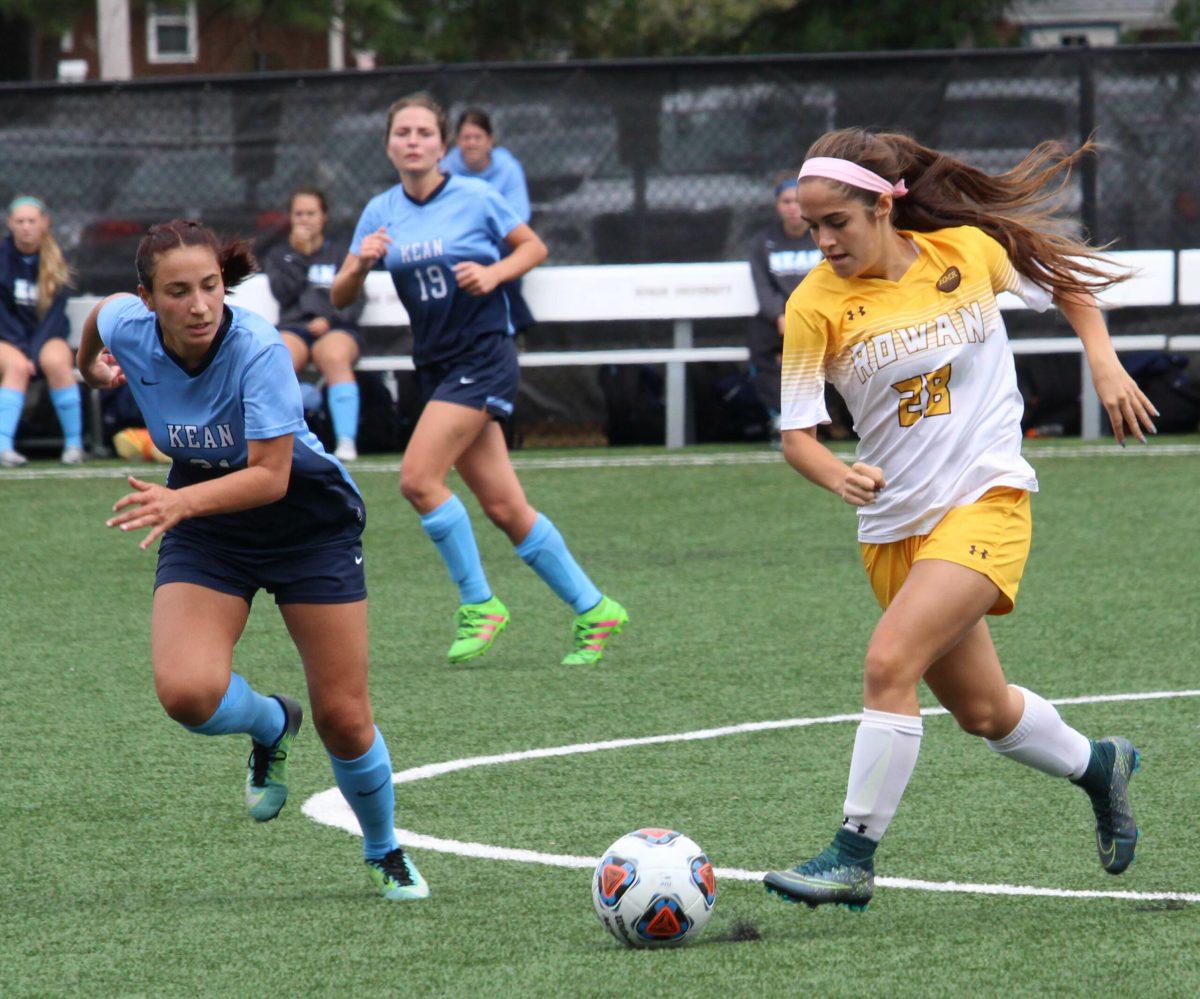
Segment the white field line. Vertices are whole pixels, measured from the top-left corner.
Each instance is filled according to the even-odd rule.
[[[596,455],[552,457],[513,456],[513,465],[518,470],[551,470],[652,467],[697,467],[783,464],[781,454],[770,450],[690,453],[686,452],[665,452],[660,454],[624,455],[598,449]],[[1057,458],[1200,456],[1200,444],[1156,442],[1146,447],[1135,444],[1123,449],[1109,442],[1101,444],[1064,445],[1060,447],[1025,447],[1022,453],[1032,461]],[[161,479],[167,466],[148,465],[90,468],[43,466],[39,464],[34,467],[0,470],[0,482],[51,479],[120,479],[127,474],[149,479]],[[402,465],[399,459],[365,459],[347,466],[352,475],[397,473]],[[844,461],[853,461],[854,452],[838,449],[833,452]]]
[[[392,781],[397,784],[419,781],[461,770],[524,760],[589,753],[638,746],[710,739],[728,735],[856,721],[859,713],[745,723],[673,734],[582,743],[466,758],[410,768],[395,774]],[[1068,898],[1107,898],[1137,901],[1171,901],[1200,902],[1200,893],[1076,890],[1023,885],[938,882],[901,878],[879,877],[876,882],[883,887],[957,893]],[[483,859],[503,860],[577,869],[592,869],[600,858],[550,853],[435,837],[406,829],[395,830],[403,846]],[[361,836],[356,818],[336,787],[310,797],[302,807],[303,813],[318,822]],[[1086,704],[1139,701],[1200,696],[1200,689],[1081,696],[1051,700],[1055,704]],[[735,868],[717,868],[717,877],[743,881],[759,881],[765,873]],[[921,715],[945,715],[945,708],[925,708]]]

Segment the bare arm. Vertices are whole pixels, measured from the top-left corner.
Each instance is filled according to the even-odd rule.
[[[92,388],[115,388],[124,383],[124,376],[112,355],[107,351],[99,334],[97,318],[102,308],[112,300],[122,297],[133,297],[123,293],[108,296],[95,305],[84,321],[80,344],[76,358],[76,365],[84,381]]]
[[[793,468],[811,482],[836,494],[849,504],[858,507],[874,502],[886,483],[881,469],[858,461],[849,467],[816,438],[816,427],[803,429],[785,430],[782,434],[784,458]]]
[[[1158,432],[1151,418],[1160,414],[1124,369],[1113,346],[1102,313],[1091,296],[1069,295],[1055,298],[1055,303],[1082,342],[1097,393],[1108,415],[1116,440],[1124,446],[1126,434],[1132,434],[1145,445],[1143,429],[1153,433]]]
[[[152,529],[138,545],[144,550],[157,538],[183,519],[222,513],[232,513],[265,505],[281,499],[287,492],[291,474],[293,435],[289,434],[277,438],[248,441],[248,466],[215,479],[176,489],[145,482],[129,475],[128,482],[136,490],[118,500],[113,509],[116,514],[105,525],[127,531],[148,527]]]
[[[486,266],[470,261],[460,263],[454,266],[455,278],[460,288],[472,295],[486,295],[500,285],[523,276],[547,258],[548,250],[544,243],[528,225],[520,224],[505,237],[505,241],[511,249],[510,253],[494,263]]]
[[[361,293],[367,275],[377,262],[385,256],[392,241],[383,226],[364,237],[361,243],[358,254],[348,253],[332,284],[330,291],[331,302],[335,308],[343,309],[355,302]]]

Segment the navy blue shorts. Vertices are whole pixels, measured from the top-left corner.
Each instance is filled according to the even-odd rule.
[[[492,333],[481,336],[468,352],[447,361],[418,366],[416,370],[421,407],[433,400],[454,403],[474,409],[485,409],[498,420],[506,422],[512,415],[519,382],[519,365],[512,337],[504,333]]]
[[[278,327],[280,332],[288,332],[302,339],[310,351],[314,345],[320,338],[308,332],[304,323],[295,325],[282,325]],[[360,329],[356,326],[348,324],[331,326],[331,332],[336,330],[349,334],[355,341],[361,354],[364,347],[364,340]]]
[[[335,604],[356,602],[367,598],[363,551],[359,538],[335,544],[276,555],[260,552],[233,552],[206,547],[178,537],[165,537],[160,543],[155,583],[155,588],[168,583],[183,582],[242,597],[249,605],[258,589],[263,589],[274,595],[276,604]]]

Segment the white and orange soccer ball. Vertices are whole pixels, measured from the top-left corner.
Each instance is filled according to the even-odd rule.
[[[593,904],[598,917],[613,936],[627,946],[638,948],[678,946],[699,935],[710,917],[716,896],[716,881],[712,865],[696,842],[676,831],[658,828],[643,828],[621,837],[606,850],[595,870],[592,882]]]

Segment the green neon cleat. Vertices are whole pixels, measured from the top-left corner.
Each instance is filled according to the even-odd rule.
[[[288,796],[287,773],[290,748],[302,723],[303,715],[300,703],[284,695],[272,695],[282,705],[285,715],[285,729],[274,745],[266,746],[252,740],[252,750],[247,763],[248,770],[245,789],[245,803],[250,814],[256,821],[265,822],[275,818],[284,806]]]
[[[430,893],[426,882],[411,860],[407,857],[402,848],[398,847],[381,858],[372,858],[365,861],[371,881],[378,891],[384,898],[395,901],[417,900],[427,898]]]
[[[463,604],[458,608],[456,637],[447,654],[449,662],[456,664],[465,662],[481,655],[489,649],[498,635],[505,629],[510,619],[509,611],[497,597],[493,596],[484,602],[476,604]]]
[[[613,636],[620,633],[629,618],[625,608],[614,600],[603,596],[597,605],[574,619],[574,650],[562,660],[562,665],[593,665],[602,659],[606,646]]]
[[[841,829],[832,843],[817,856],[788,870],[768,872],[763,879],[766,890],[790,902],[803,903],[812,908],[822,904],[841,904],[854,911],[864,911],[872,898],[874,888],[873,841]],[[846,846],[858,856],[865,859],[852,859],[846,855]]]
[[[1096,844],[1101,865],[1109,874],[1119,875],[1132,863],[1139,833],[1133,814],[1128,792],[1130,780],[1139,767],[1140,754],[1128,740],[1114,736],[1091,741],[1092,758],[1085,775],[1074,781],[1088,793],[1096,820]]]

